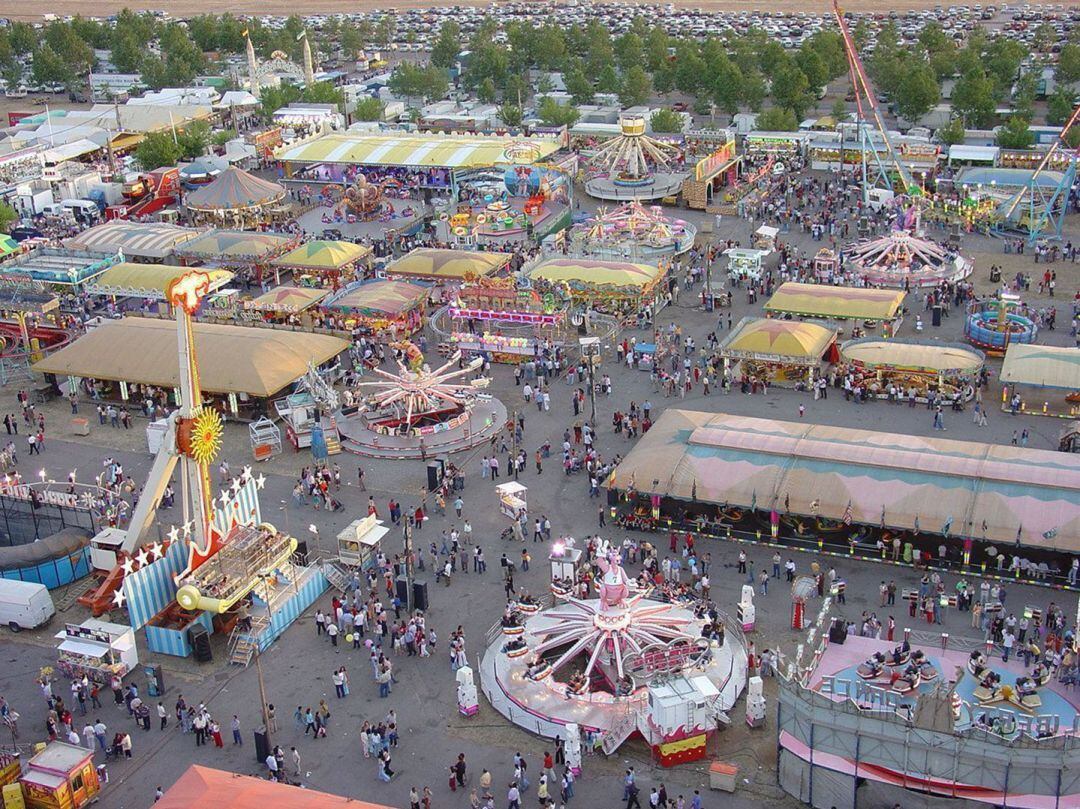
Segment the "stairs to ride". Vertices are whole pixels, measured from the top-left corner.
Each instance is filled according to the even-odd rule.
[[[348,589],[349,577],[344,571],[333,562],[324,561],[322,564],[322,571],[329,584],[341,593],[345,593]]]
[[[638,728],[638,715],[636,711],[630,711],[619,718],[616,723],[602,738],[601,747],[605,756],[611,756]]]
[[[239,625],[235,626],[230,636],[228,646],[228,659],[230,664],[247,667],[258,650],[258,638],[261,633],[269,624],[265,617],[256,617],[251,619],[251,628],[247,630],[241,629]]]

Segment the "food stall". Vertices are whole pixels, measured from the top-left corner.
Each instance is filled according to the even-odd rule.
[[[327,240],[315,240],[302,244],[270,262],[275,271],[292,271],[295,284],[305,287],[319,287],[326,286],[334,290],[352,281],[362,279],[372,263],[372,247],[345,241]]]
[[[270,322],[296,322],[302,314],[317,304],[331,292],[321,288],[285,286],[273,289],[251,300],[242,302],[243,309]]]
[[[813,274],[822,283],[830,284],[841,277],[841,270],[839,256],[835,251],[823,246],[816,254],[813,260]]]
[[[381,547],[381,540],[389,532],[389,528],[374,515],[369,515],[351,523],[337,535],[338,557],[343,564],[351,568],[365,569],[372,566]]]
[[[925,344],[901,340],[881,340],[874,337],[846,341],[840,348],[840,361],[850,367],[860,387],[879,397],[886,396],[889,386],[894,386],[906,393],[914,388],[918,400],[924,401],[929,391],[933,391],[949,400],[958,393],[965,399],[974,395],[974,387],[984,366],[985,356],[982,352],[968,346],[943,344]]]
[[[114,675],[123,678],[139,664],[134,632],[131,627],[90,618],[79,624],[66,624],[64,630],[53,636],[59,640],[57,669],[71,679],[81,678],[84,674],[92,681],[106,685]]]
[[[813,383],[820,372],[827,357],[835,353],[836,330],[827,328],[811,323],[763,318],[745,317],[738,322],[719,346],[718,353],[723,360],[725,371],[730,370],[736,378],[740,376],[768,382],[773,385],[793,385],[804,389]]]
[[[761,276],[765,257],[769,255],[769,251],[755,248],[730,248],[722,254],[728,258],[728,275],[734,281],[758,281]]]
[[[574,306],[589,308],[608,314],[632,315],[645,308],[655,311],[664,300],[666,291],[663,281],[671,262],[665,259],[655,265],[616,261],[603,261],[586,258],[552,258],[540,262],[529,270],[527,276],[542,295],[549,291],[558,290],[570,298]]]
[[[25,806],[29,809],[78,809],[96,800],[101,787],[94,761],[94,750],[58,741],[53,741],[29,760],[25,773],[18,779],[22,789],[22,801],[9,803],[6,793],[4,806],[11,807]]]
[[[863,336],[856,332],[875,329],[880,325],[884,337],[893,337],[903,320],[903,305],[905,294],[903,290],[862,287],[849,287],[787,282],[782,284],[764,306],[765,314],[771,317],[808,319],[833,327],[842,335],[845,328],[850,329],[852,336]]]
[[[527,487],[515,481],[511,481],[494,486],[499,500],[501,513],[512,519],[520,519],[523,514],[527,513]]]
[[[764,250],[766,255],[776,250],[776,240],[780,230],[774,226],[762,225],[753,233],[752,242],[753,247]]]
[[[413,334],[423,327],[425,306],[430,290],[429,286],[403,281],[385,280],[356,281],[323,302],[322,307],[328,311],[345,314],[347,328],[362,328],[384,341],[395,341]]]

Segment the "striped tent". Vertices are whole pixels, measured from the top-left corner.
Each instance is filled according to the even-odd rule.
[[[122,252],[126,258],[163,259],[171,255],[178,246],[199,236],[200,232],[196,230],[163,223],[140,223],[118,220],[114,220],[91,228],[65,241],[65,246],[70,249],[104,252]]]
[[[443,281],[460,281],[487,276],[504,268],[512,258],[511,254],[498,252],[482,252],[465,250],[420,248],[412,251],[389,265],[386,269],[387,275]]]
[[[284,187],[275,182],[264,180],[238,168],[229,167],[208,184],[187,195],[184,203],[188,209],[200,211],[235,211],[272,205],[283,199],[287,193]]]

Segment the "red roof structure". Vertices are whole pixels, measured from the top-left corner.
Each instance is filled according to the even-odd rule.
[[[219,770],[193,764],[155,805],[155,809],[189,809],[196,806],[211,806],[215,809],[343,809],[391,809],[384,805],[367,802],[350,797],[340,796],[309,789],[304,789],[257,778]]]

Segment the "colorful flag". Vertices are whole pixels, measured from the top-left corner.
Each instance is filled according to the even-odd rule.
[[[847,505],[843,514],[842,520],[845,525],[851,525],[853,520],[853,514],[850,500]]]

